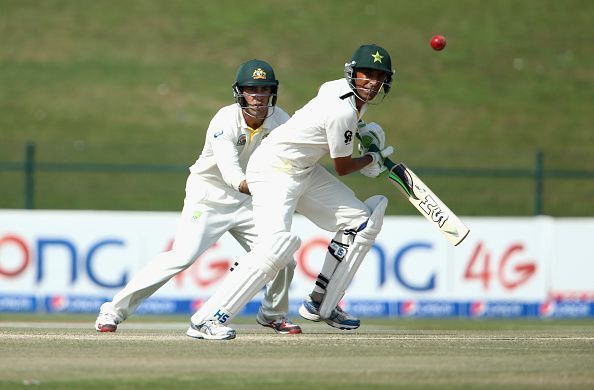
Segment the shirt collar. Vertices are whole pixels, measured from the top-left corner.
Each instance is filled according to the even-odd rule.
[[[361,108],[361,112],[357,111],[356,104],[356,99],[358,99],[346,79],[342,79],[343,81],[339,94],[339,96],[343,96],[345,94],[352,93],[352,95],[344,100],[348,101],[351,107],[357,114],[357,119],[361,119],[367,110],[369,104],[365,103]]]

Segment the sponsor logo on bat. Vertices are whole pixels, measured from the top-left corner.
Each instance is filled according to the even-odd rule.
[[[419,207],[430,217],[432,221],[437,223],[441,229],[449,218],[449,214],[441,209],[438,204],[431,195],[427,195],[424,200],[419,203]]]

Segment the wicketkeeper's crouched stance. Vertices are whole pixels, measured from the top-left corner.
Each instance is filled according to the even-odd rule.
[[[382,196],[375,196],[363,202],[357,199],[353,191],[317,163],[324,155],[329,154],[339,175],[360,171],[369,176],[376,176],[384,169],[382,160],[394,150],[390,147],[385,148],[380,136],[375,144],[381,151],[374,153],[364,150],[362,157],[352,157],[355,133],[367,132],[365,128],[359,129],[358,124],[370,101],[382,91],[382,97],[389,91],[393,74],[390,57],[384,49],[375,45],[364,45],[355,51],[351,61],[345,66],[345,78],[323,84],[316,97],[270,135],[253,155],[248,164],[246,178],[253,197],[254,219],[259,240],[251,252],[247,253],[211,298],[191,319],[191,328],[215,319],[224,327],[260,289],[287,265],[287,261],[300,246],[300,239],[291,233],[292,214],[297,211],[325,230],[337,232],[331,243],[315,287],[299,310],[304,319],[322,321],[341,329],[356,329],[361,322],[346,313],[337,306],[365,256],[372,246],[381,228],[388,199]]]

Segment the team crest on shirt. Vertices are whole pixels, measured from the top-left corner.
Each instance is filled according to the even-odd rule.
[[[346,130],[344,134],[345,140],[345,145],[347,145],[352,142],[352,140],[353,132],[350,130]]]
[[[246,144],[246,136],[245,134],[241,134],[238,139],[237,144],[238,146],[242,146]]]
[[[258,68],[254,70],[252,77],[254,80],[259,79],[264,79],[265,81],[267,74],[266,76],[266,72],[263,69],[259,68]]]

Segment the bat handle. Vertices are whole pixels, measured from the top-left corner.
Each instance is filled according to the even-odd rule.
[[[384,164],[388,170],[392,170],[393,167],[397,165],[388,158],[385,158],[383,162],[384,162]],[[379,148],[374,144],[371,144],[368,149],[368,151],[373,152],[380,152]]]
[[[413,187],[412,179],[408,173],[406,167],[403,163],[397,165],[388,158],[384,158],[384,164],[390,173],[390,177],[393,183],[397,183],[399,187],[407,197],[414,199],[418,199],[414,192]],[[375,145],[371,144],[368,150],[372,152],[380,152],[379,148]]]

